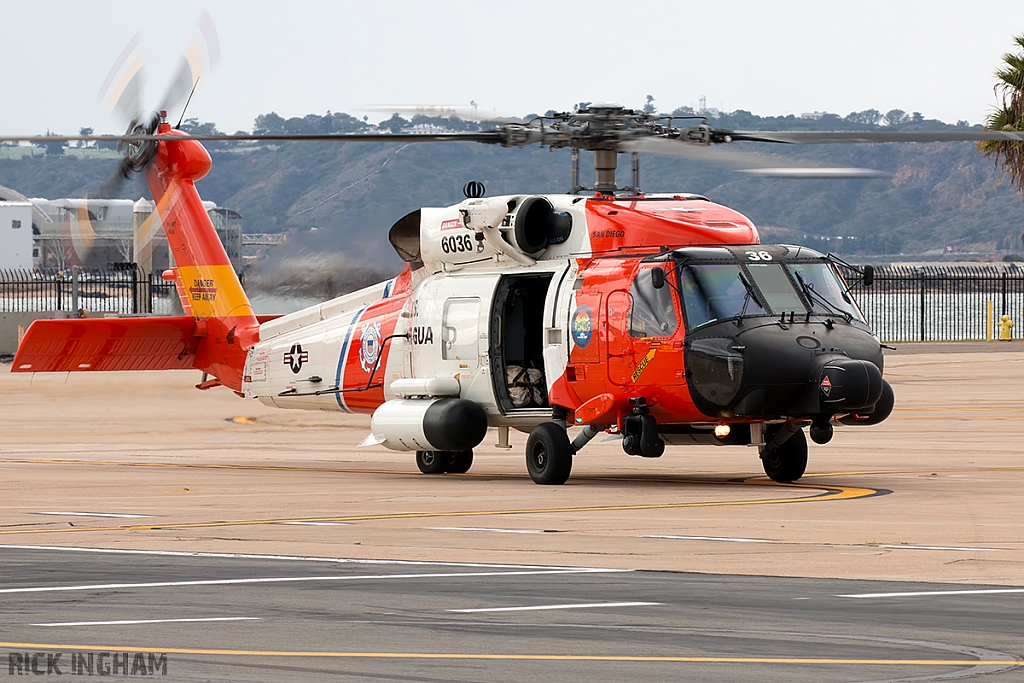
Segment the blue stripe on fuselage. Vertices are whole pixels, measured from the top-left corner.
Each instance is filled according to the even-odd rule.
[[[350,322],[345,335],[340,354],[336,372],[335,386],[343,390],[342,378],[346,359],[354,329],[359,320],[368,307],[364,307],[355,314]],[[335,394],[338,405],[344,412],[351,413],[346,404],[343,398],[343,394],[339,392]]]

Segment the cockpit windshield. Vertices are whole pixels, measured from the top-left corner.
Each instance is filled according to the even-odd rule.
[[[701,254],[695,249],[686,251],[691,263],[678,267],[680,289],[687,325],[690,329],[716,321],[763,315],[837,315],[864,323],[864,317],[839,277],[823,256],[820,260],[788,258],[783,254],[760,252],[756,263],[740,259],[737,263],[722,262],[732,255],[707,249]],[[692,263],[704,259],[716,261],[711,263]]]
[[[759,302],[738,264],[706,264],[685,266],[680,269],[681,291],[688,327],[693,328],[715,320],[723,320],[739,316],[765,314],[765,310]]]
[[[813,312],[821,314],[850,314],[854,319],[864,322],[863,316],[844,286],[840,282],[831,267],[825,263],[799,262],[787,264],[789,269],[798,283],[804,290],[812,305]]]
[[[803,315],[807,310],[783,269],[782,265],[778,263],[746,264],[757,287],[764,296],[772,313],[776,314],[796,312]]]

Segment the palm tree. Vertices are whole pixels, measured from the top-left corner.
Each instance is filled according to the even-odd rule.
[[[1024,34],[1014,38],[1014,42],[1021,50],[1016,54],[1008,53],[1003,56],[1004,66],[996,71],[997,83],[993,89],[1002,102],[986,119],[985,126],[986,130],[1024,131]],[[1011,183],[1019,192],[1024,193],[1024,142],[1016,141],[982,141],[977,147],[987,157],[994,156],[996,161],[1011,178]]]

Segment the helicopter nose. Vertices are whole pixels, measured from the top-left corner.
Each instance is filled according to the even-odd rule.
[[[861,411],[876,406],[883,392],[881,347],[869,332],[848,326],[825,327],[811,324],[781,326],[776,324],[750,324],[740,328],[730,322],[705,328],[687,340],[685,360],[690,392],[695,404],[704,414],[725,417],[743,417],[770,419],[786,416],[822,416]]]
[[[851,358],[840,358],[827,361],[822,367],[818,375],[817,387],[820,394],[820,401],[831,413],[852,412],[876,405],[883,391],[883,381],[881,373],[876,365],[869,361]]]

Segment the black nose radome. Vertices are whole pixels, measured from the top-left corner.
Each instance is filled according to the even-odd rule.
[[[855,411],[873,406],[878,402],[882,392],[883,382],[881,373],[876,365],[870,361],[848,358],[829,360],[821,369],[817,382],[821,402],[834,412],[845,411]]]

